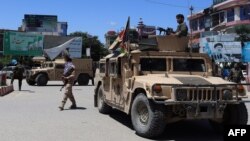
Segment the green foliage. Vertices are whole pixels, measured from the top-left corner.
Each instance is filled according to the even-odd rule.
[[[86,32],[77,31],[72,33],[68,36],[75,36],[80,37],[81,35],[83,43],[82,44],[82,54],[85,59],[86,55],[86,48],[91,48],[91,57],[94,61],[98,61],[101,57],[106,56],[108,53],[108,51],[100,41],[97,36],[93,36],[89,34]]]
[[[10,62],[12,58],[12,56],[4,55],[6,56],[2,56],[0,59],[0,64],[4,65],[4,66],[10,63]]]
[[[242,42],[245,42],[250,40],[248,36],[250,33],[250,27],[245,25],[239,25],[241,26],[236,26],[235,29],[235,31],[239,36],[238,40]]]

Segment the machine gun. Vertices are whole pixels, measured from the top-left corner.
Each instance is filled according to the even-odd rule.
[[[75,69],[72,67],[63,75],[63,77],[67,77],[70,76]],[[63,85],[60,90],[61,92],[62,90],[66,85],[68,82],[68,80],[67,79],[63,79]]]
[[[162,35],[171,35],[169,34],[174,33],[173,28],[169,28],[169,26],[167,29],[161,28],[163,27],[158,27],[157,30],[159,30],[160,33],[159,34],[160,36],[163,31],[165,33]]]

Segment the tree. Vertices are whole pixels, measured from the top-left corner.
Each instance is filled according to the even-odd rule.
[[[236,26],[235,29],[235,31],[239,36],[238,40],[241,41],[242,45],[243,46],[244,46],[244,42],[250,41],[250,39],[248,35],[250,34],[250,30],[249,26],[243,25],[239,25],[241,26]]]
[[[105,56],[109,53],[108,51],[100,41],[97,36],[93,36],[89,34],[86,32],[76,31],[78,32],[74,32],[69,35],[69,36],[73,36],[82,37],[82,53],[83,57],[86,57],[86,48],[89,48],[90,46],[91,54],[91,58],[95,61],[101,60],[99,59],[104,56]]]

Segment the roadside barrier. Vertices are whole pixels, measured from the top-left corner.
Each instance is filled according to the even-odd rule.
[[[7,77],[6,73],[0,73],[0,96],[2,96],[6,95],[10,93],[14,90],[13,87],[13,85],[11,85],[7,86],[6,79],[7,81]]]

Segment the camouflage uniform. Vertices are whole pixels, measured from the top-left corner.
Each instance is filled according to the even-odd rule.
[[[187,36],[188,34],[188,28],[185,22],[184,22],[180,24],[179,24],[177,28],[176,33],[179,33],[177,35],[180,37]]]
[[[235,67],[231,69],[230,73],[229,78],[232,82],[239,83],[241,83],[241,80],[245,79],[244,78],[243,73],[242,75],[242,71],[236,64]]]
[[[61,110],[63,110],[66,103],[67,99],[71,99],[70,100],[72,103],[73,104],[69,107],[72,109],[76,108],[76,104],[75,99],[72,92],[72,86],[74,85],[75,77],[75,71],[73,71],[70,76],[69,76],[64,79],[67,79],[67,84],[65,86],[65,90],[64,97],[62,101],[62,105],[58,108]],[[67,62],[65,63],[64,74],[68,73],[66,72],[69,71],[70,67],[76,68],[75,67],[72,62]]]
[[[19,91],[21,91],[22,81],[23,77],[24,69],[22,65],[18,64],[15,68],[13,72],[13,75],[11,80],[11,84],[13,84],[14,80],[14,79],[18,79],[19,89]]]

